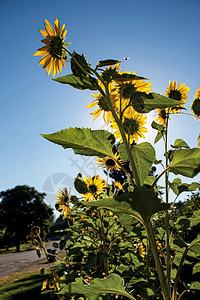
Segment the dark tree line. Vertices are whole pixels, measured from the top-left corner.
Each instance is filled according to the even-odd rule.
[[[45,193],[39,193],[34,187],[30,187],[26,185],[21,186],[19,185],[14,188],[3,191],[0,194],[0,219],[1,241],[1,247],[8,247],[14,244],[16,247],[16,251],[20,251],[20,244],[22,241],[26,241],[26,237],[30,234],[30,230],[32,226],[39,226],[41,229],[41,236],[44,238],[46,235],[51,224],[53,220],[53,209],[44,202],[44,199],[46,195]]]

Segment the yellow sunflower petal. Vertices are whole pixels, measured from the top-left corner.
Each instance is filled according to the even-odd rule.
[[[49,23],[49,21],[45,19],[45,21],[47,24],[53,36],[55,33],[53,26]]]
[[[49,36],[48,35],[48,32],[44,31],[46,30],[40,29],[39,32],[45,37]]]

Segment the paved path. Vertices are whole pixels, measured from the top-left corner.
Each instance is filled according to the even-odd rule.
[[[20,270],[27,267],[32,264],[36,262],[44,261],[45,257],[46,258],[44,254],[43,253],[41,259],[39,259],[37,255],[36,250],[30,250],[28,251],[27,251],[15,253],[0,255],[0,278],[7,276],[19,271]],[[51,248],[52,248],[52,242],[50,242],[46,245],[46,249]]]

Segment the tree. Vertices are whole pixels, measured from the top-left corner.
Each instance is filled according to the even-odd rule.
[[[45,193],[39,193],[34,187],[30,187],[26,185],[21,186],[19,185],[12,189],[9,189],[0,193],[0,224],[4,226],[6,234],[12,236],[12,239],[16,247],[16,251],[20,251],[20,242],[26,240],[26,236],[30,233],[31,226],[40,226],[42,235],[44,238],[50,226],[53,215],[53,209],[44,202]]]

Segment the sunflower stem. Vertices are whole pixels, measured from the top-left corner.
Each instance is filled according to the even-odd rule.
[[[118,117],[112,105],[112,103],[110,97],[108,86],[108,82],[105,86],[106,92],[106,97],[107,103],[117,124],[121,134],[126,150],[130,163],[131,167],[134,177],[135,181],[137,186],[140,186],[140,182],[137,171],[133,158],[131,152],[130,146],[127,140],[121,120]]]
[[[150,220],[146,225],[146,229],[149,240],[150,241],[151,249],[154,259],[157,272],[162,289],[163,295],[165,300],[169,300],[171,299],[170,295],[170,291],[167,286],[161,261],[160,262],[159,253],[157,247],[155,238],[151,222]]]
[[[166,281],[169,291],[170,289],[171,270],[170,253],[170,246],[169,241],[170,237],[169,224],[169,215],[168,211],[166,211],[165,220],[166,239],[166,255],[167,273]],[[168,188],[169,188],[168,181],[168,171],[165,172],[165,190],[166,202],[168,205],[169,201]],[[165,154],[168,150],[167,144],[168,142],[168,128],[169,116],[167,116],[166,128],[165,135]],[[169,168],[169,164],[168,157],[166,157],[165,162],[166,171]]]

